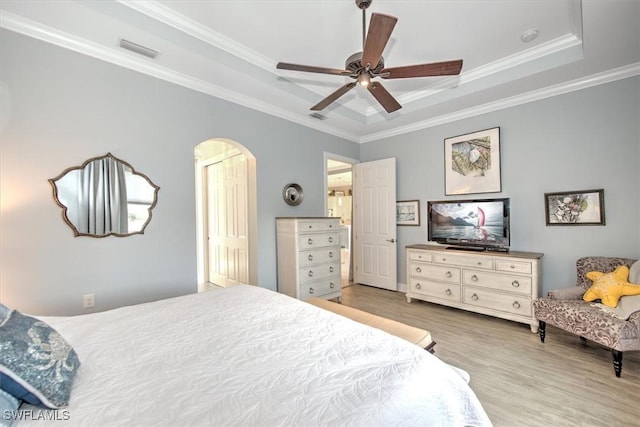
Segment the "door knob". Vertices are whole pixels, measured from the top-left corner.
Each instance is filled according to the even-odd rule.
[[[395,239],[393,238],[389,239],[386,239],[387,242],[394,243],[395,241]]]

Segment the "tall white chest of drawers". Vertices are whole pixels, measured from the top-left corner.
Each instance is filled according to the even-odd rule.
[[[340,245],[340,227],[339,219],[330,217],[289,217],[276,219],[277,231],[277,245],[278,291],[295,298],[304,300],[310,297],[318,297],[326,299],[341,298],[342,294],[341,280]]]
[[[533,333],[538,332],[538,321],[534,318],[532,302],[539,297],[542,253],[525,252],[482,252],[451,250],[436,245],[408,245],[406,249],[407,271],[407,302],[411,302],[413,298],[529,324]]]

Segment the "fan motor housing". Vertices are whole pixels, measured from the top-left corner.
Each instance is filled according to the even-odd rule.
[[[356,74],[358,74],[366,68],[361,62],[363,52],[357,52],[348,57],[345,63],[345,69],[351,71]],[[384,68],[384,58],[381,56],[379,61],[376,67],[369,70],[369,72],[373,75],[379,74]]]
[[[355,0],[355,2],[358,8],[362,9],[366,9],[369,7],[373,0]]]

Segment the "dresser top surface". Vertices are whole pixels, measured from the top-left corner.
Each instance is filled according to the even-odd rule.
[[[452,254],[479,255],[484,255],[496,257],[529,258],[539,259],[543,257],[544,253],[515,251],[493,251],[489,250],[477,251],[476,250],[450,249],[450,246],[425,244],[412,244],[406,246],[406,249],[415,249],[437,251],[447,252]]]

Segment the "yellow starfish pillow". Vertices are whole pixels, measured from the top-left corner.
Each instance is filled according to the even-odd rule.
[[[616,307],[620,298],[626,295],[640,295],[640,285],[636,285],[628,283],[629,269],[626,265],[618,266],[612,273],[606,273],[595,271],[589,272],[585,275],[595,283],[587,290],[583,296],[584,301],[593,301],[597,299],[601,299],[603,304],[610,307]]]

